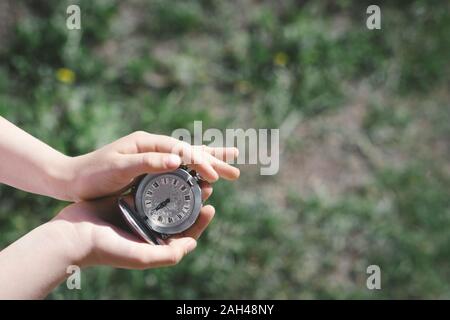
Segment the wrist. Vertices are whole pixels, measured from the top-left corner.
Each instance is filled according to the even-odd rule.
[[[54,243],[56,254],[65,266],[74,265],[82,266],[84,259],[87,254],[87,251],[83,245],[83,242],[80,242],[78,233],[75,227],[68,222],[61,220],[53,220],[41,226],[45,233],[50,243]]]
[[[47,162],[46,174],[48,178],[47,186],[51,189],[48,192],[52,197],[57,199],[71,202],[76,200],[71,190],[75,177],[75,158],[60,154],[52,160]]]
[[[66,267],[70,265],[78,265],[80,268],[85,266],[91,251],[87,240],[89,238],[84,232],[82,226],[82,222],[73,222],[58,218],[58,215],[56,218],[39,227],[45,230],[44,232],[50,243],[54,243],[55,247],[54,250],[62,262]]]
[[[0,253],[0,264],[2,267],[2,272],[0,272],[0,298],[17,299],[32,299],[43,298],[58,285],[68,277],[67,269],[71,265],[77,265],[82,266],[79,261],[82,261],[82,251],[73,249],[73,241],[69,241],[69,231],[67,226],[51,221],[40,226],[34,229],[4,249]],[[17,285],[19,282],[26,285]]]

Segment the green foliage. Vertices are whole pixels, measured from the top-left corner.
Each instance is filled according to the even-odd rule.
[[[82,271],[82,291],[70,291],[62,284],[50,298],[331,298],[450,298],[449,278],[450,245],[449,110],[448,100],[450,23],[448,3],[434,1],[395,1],[382,5],[382,30],[370,31],[365,28],[367,1],[289,1],[277,2],[189,1],[76,1],[82,10],[82,31],[68,31],[65,24],[67,1],[15,1],[21,17],[9,29],[13,36],[0,54],[0,114],[42,140],[69,155],[80,155],[136,130],[168,134],[182,126],[192,130],[193,120],[204,120],[204,127],[233,128],[279,128],[294,110],[308,123],[330,114],[345,114],[345,106],[362,102],[365,111],[360,132],[353,132],[349,139],[367,140],[370,148],[380,149],[386,157],[376,161],[362,151],[370,178],[358,187],[343,188],[336,196],[305,194],[276,177],[257,177],[254,170],[242,167],[242,181],[235,184],[218,182],[211,200],[218,214],[194,253],[176,267],[156,270],[132,271],[100,267]],[[0,186],[0,246],[4,247],[51,217],[63,207],[64,203]],[[381,265],[383,291],[366,290],[366,267],[371,264]],[[302,150],[290,150],[282,155],[281,167],[298,167],[297,156]],[[302,143],[295,131],[287,140],[287,144]],[[365,88],[364,98],[355,99],[353,94],[358,87]],[[57,71],[63,68],[70,74],[62,79]],[[387,157],[398,154],[399,163]],[[298,171],[289,174],[300,181]],[[335,128],[330,136],[344,128]]]

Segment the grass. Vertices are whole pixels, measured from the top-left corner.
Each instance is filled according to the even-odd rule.
[[[331,298],[449,298],[450,224],[449,200],[450,178],[448,141],[450,130],[448,97],[449,16],[448,4],[433,1],[391,2],[382,4],[382,31],[368,31],[365,26],[367,1],[281,2],[172,1],[169,7],[165,1],[135,1],[128,4],[117,1],[78,1],[82,11],[82,35],[65,30],[65,9],[68,4],[63,1],[41,1],[39,6],[30,1],[14,2],[22,18],[10,24],[11,39],[0,47],[0,114],[69,156],[84,153],[135,130],[145,130],[167,134],[179,127],[192,128],[193,120],[204,120],[204,127],[233,128],[277,128],[294,112],[300,113],[302,121],[284,143],[287,147],[281,157],[280,175],[262,178],[253,167],[242,167],[242,180],[235,184],[219,182],[210,201],[216,208],[218,215],[194,253],[174,268],[140,271],[119,270],[106,267],[93,268],[82,272],[82,291],[69,291],[63,283],[50,297],[54,299],[105,298]],[[5,246],[54,215],[65,204],[49,199],[0,186],[0,246]],[[366,267],[378,263],[382,273],[382,291],[370,291],[365,287]],[[57,77],[59,68],[67,68],[75,74],[74,82],[65,83]]]

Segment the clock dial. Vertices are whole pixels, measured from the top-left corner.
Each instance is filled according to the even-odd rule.
[[[156,174],[148,174],[142,177],[136,188],[135,195],[136,218],[143,227],[142,232],[155,232],[163,237],[180,233],[189,228],[194,224],[200,213],[202,204],[201,193],[201,189],[199,183],[199,176],[182,168],[179,168],[171,172]]]
[[[151,224],[162,226],[170,226],[177,225],[186,220],[193,211],[194,201],[194,196],[191,188],[187,182],[178,176],[169,173],[156,176],[147,183],[143,191],[142,204],[144,211],[146,221],[151,220]]]

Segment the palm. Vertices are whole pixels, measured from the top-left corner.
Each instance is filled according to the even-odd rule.
[[[125,268],[141,269],[171,265],[178,263],[182,257],[195,247],[196,240],[202,233],[214,216],[214,209],[211,205],[203,207],[196,222],[190,229],[179,235],[168,239],[165,245],[156,246],[148,244],[136,236],[126,231],[128,229],[123,220],[118,210],[117,199],[113,198],[109,198],[91,202],[79,202],[66,207],[55,219],[70,223],[80,235],[80,250],[87,248],[89,253],[85,261],[86,265],[102,264]],[[213,190],[208,186],[204,186],[202,194],[205,200]]]

